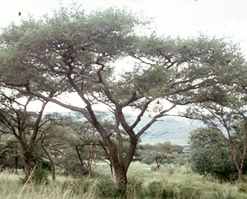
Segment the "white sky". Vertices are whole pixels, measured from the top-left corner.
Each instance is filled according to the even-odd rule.
[[[1,3],[0,12],[0,27],[3,27],[7,25],[12,21],[19,21],[18,12],[21,11],[23,16],[34,15],[41,15],[52,11],[62,5],[64,6],[75,3],[80,4],[87,10],[103,9],[109,7],[116,7],[125,8],[134,12],[142,16],[151,17],[157,30],[162,34],[174,36],[178,35],[183,37],[194,36],[201,34],[211,35],[219,37],[224,37],[240,44],[243,49],[247,52],[247,31],[246,27],[247,21],[247,11],[246,13],[247,4],[247,0],[8,0]]]
[[[13,22],[18,22],[21,17],[27,17],[29,15],[39,16],[43,14],[48,13],[62,5],[66,6],[74,3],[81,4],[85,10],[89,10],[102,9],[110,7],[126,8],[140,16],[151,18],[153,22],[153,28],[163,35],[175,37],[177,36],[184,37],[190,37],[197,36],[201,34],[225,38],[239,44],[247,56],[247,1],[245,0],[72,0],[8,0],[1,3],[0,12],[0,27],[4,27]],[[22,12],[22,16],[18,16],[18,11]],[[50,106],[49,110],[55,108],[54,106]]]

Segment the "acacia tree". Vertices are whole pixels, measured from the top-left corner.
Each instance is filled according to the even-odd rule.
[[[8,92],[0,92],[0,133],[4,135],[11,135],[15,138],[18,143],[20,147],[20,153],[24,163],[25,181],[29,178],[33,170],[38,163],[41,157],[38,146],[43,133],[46,129],[46,124],[50,121],[46,120],[43,120],[43,116],[44,110],[48,101],[41,100],[40,109],[38,113],[29,111],[28,109],[31,103],[34,99],[33,97],[27,97],[23,96],[19,93],[7,91]]]
[[[236,56],[230,45],[226,44],[220,40],[203,38],[187,40],[160,38],[154,35],[148,36],[141,36],[137,35],[136,27],[144,24],[124,11],[109,10],[87,15],[81,11],[71,12],[63,10],[51,17],[40,20],[28,20],[17,26],[11,25],[1,34],[0,70],[5,72],[1,74],[1,81],[10,86],[15,88],[24,93],[47,100],[82,114],[97,132],[100,136],[102,144],[113,168],[114,180],[120,191],[124,193],[126,189],[127,179],[127,172],[136,150],[137,144],[140,138],[157,119],[166,116],[176,105],[178,101],[186,104],[196,101],[203,101],[208,99],[193,98],[189,95],[181,95],[182,93],[208,86],[215,82],[213,77],[207,78],[209,69],[216,63],[220,65],[233,64]],[[64,98],[51,98],[47,95],[47,91],[51,91],[57,94],[71,92],[76,94],[81,101],[81,105],[69,104]],[[112,113],[112,125],[108,126],[100,120],[96,107],[99,103],[106,108],[106,110]],[[147,123],[137,128],[142,118],[155,104],[159,107]],[[131,72],[122,73],[116,77],[116,70],[123,68],[121,60],[127,60],[131,63]],[[128,121],[126,114],[127,107],[136,112],[136,118],[132,121]],[[123,140],[128,140],[128,145],[123,151]],[[222,62],[218,62],[218,56],[221,57]],[[16,72],[22,71],[16,78]]]
[[[244,167],[244,161],[246,160],[247,148],[247,128],[246,102],[247,86],[246,77],[247,71],[246,62],[239,48],[235,45],[228,46],[223,43],[215,43],[218,47],[221,46],[222,52],[226,51],[232,53],[226,53],[220,54],[211,49],[213,52],[212,56],[207,60],[205,65],[200,69],[207,71],[208,75],[205,77],[212,80],[211,84],[206,87],[201,87],[197,89],[192,89],[184,93],[186,101],[177,100],[177,95],[170,100],[179,105],[187,104],[188,100],[193,100],[188,109],[186,114],[184,116],[193,119],[198,119],[202,121],[207,125],[216,129],[226,138],[226,142],[229,150],[229,154],[238,172],[238,177],[241,181]]]
[[[219,84],[208,89],[206,93],[201,93],[201,95],[206,95],[213,100],[206,102],[193,104],[188,110],[186,117],[202,120],[207,126],[217,129],[216,132],[221,133],[224,138],[225,138],[225,142],[229,152],[229,156],[238,172],[238,179],[241,180],[243,174],[244,166],[247,156],[247,126],[246,93],[244,93],[242,89],[240,89],[238,84],[228,81],[220,85]],[[241,78],[242,74],[240,72],[237,78]],[[246,67],[243,64],[242,67]]]

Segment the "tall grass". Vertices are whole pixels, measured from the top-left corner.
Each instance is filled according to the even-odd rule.
[[[203,177],[192,172],[186,167],[163,167],[158,171],[151,171],[149,166],[137,162],[131,165],[129,176],[129,182],[127,194],[129,199],[150,199],[154,198],[175,199],[247,199],[247,184],[243,183],[239,184],[221,183],[210,177]],[[20,180],[20,176],[6,172],[0,173],[0,199],[101,199],[105,198],[109,199],[118,197],[115,193],[114,186],[110,179],[110,171],[105,165],[97,166],[97,171],[105,174],[104,176],[100,175],[94,178],[75,179],[68,177],[59,176],[55,182],[50,181],[49,185],[45,185],[26,184],[24,187]]]

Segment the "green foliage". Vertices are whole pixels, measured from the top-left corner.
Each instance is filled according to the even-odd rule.
[[[175,172],[171,176],[165,168],[157,172],[147,171],[144,164],[136,164],[135,162],[130,170],[130,175],[127,194],[127,199],[149,199],[153,198],[158,199],[246,199],[246,192],[239,188],[247,185],[243,182],[240,184],[236,183],[232,184],[228,183],[220,183],[213,178],[209,179],[194,173],[190,173],[186,172],[180,167],[175,168]],[[92,199],[121,199],[117,196],[112,196],[114,194],[106,193],[107,196],[99,196],[97,185],[102,177],[100,176],[93,178],[84,177],[81,179],[74,179],[69,177],[57,176],[57,180],[49,182],[49,186],[29,184],[23,187],[18,181],[19,176],[5,172],[0,174],[0,182],[1,198],[16,198],[18,197],[27,199],[36,198],[41,199],[45,198],[50,199],[79,199],[83,198]],[[108,180],[107,184],[111,185],[107,189],[112,192],[111,184]],[[136,168],[139,173],[133,172]],[[109,176],[105,176],[106,180],[109,179]],[[100,182],[106,182],[104,180]]]
[[[232,192],[227,192],[229,191],[225,192],[221,192],[217,191],[213,193],[212,193],[211,197],[217,199],[236,199],[236,198]]]
[[[119,196],[119,194],[116,186],[110,178],[103,176],[102,176],[97,180],[96,187],[96,191],[98,196],[102,198],[107,198],[107,197],[111,198],[115,198]]]
[[[165,198],[162,196],[165,196],[165,194],[163,190],[163,186],[161,182],[157,182],[156,181],[152,182],[148,185],[147,190],[147,195],[148,193],[149,197],[154,198]]]
[[[38,167],[34,169],[33,175],[31,179],[33,183],[34,182],[36,184],[48,184],[49,180],[48,179],[48,170],[44,168],[41,165],[39,166]]]
[[[176,197],[183,199],[196,199],[201,197],[201,191],[198,189],[193,187],[193,186],[187,184],[183,184],[185,185],[182,185],[177,188],[178,190],[177,194],[176,192]]]
[[[127,189],[127,193],[126,195],[130,198],[144,198],[145,194],[144,188],[143,186],[143,182],[139,179],[135,177],[131,177],[133,178],[129,178],[128,181]]]
[[[109,159],[116,162],[126,171],[135,153],[136,144],[140,136],[160,117],[166,114],[166,110],[161,107],[160,114],[156,115],[143,129],[135,134],[134,129],[153,102],[158,99],[167,100],[175,104],[184,104],[214,100],[220,102],[225,95],[221,95],[221,90],[218,86],[218,82],[223,82],[221,75],[233,68],[244,63],[238,48],[219,39],[212,39],[204,37],[184,40],[167,38],[158,38],[155,34],[143,37],[136,34],[135,27],[141,24],[135,17],[124,11],[111,9],[86,15],[84,11],[76,10],[61,9],[53,15],[39,20],[34,19],[24,20],[18,25],[12,25],[5,29],[0,37],[0,82],[8,85],[17,86],[26,94],[47,99],[52,93],[55,97],[61,94],[73,92],[81,99],[82,103],[78,106],[69,104],[62,99],[48,99],[71,110],[79,112],[93,125],[100,135],[104,144],[111,157]],[[215,162],[228,152],[224,152],[213,156],[212,166],[208,168],[206,164],[199,166],[204,174],[213,170],[214,175],[228,175],[230,172],[227,160]],[[95,110],[91,106],[104,103],[108,109],[114,112],[115,129],[99,120]],[[122,58],[131,58],[135,67],[130,73],[121,74],[120,78],[115,78],[114,70],[116,65],[121,62]],[[142,111],[133,125],[127,123],[123,111],[128,105]],[[110,181],[106,182],[97,183],[99,195],[115,197],[114,187]],[[127,150],[121,151],[123,141],[121,134],[128,136],[126,146]],[[205,153],[201,152],[194,160],[202,164],[201,155],[206,154],[211,150],[207,148]],[[224,76],[228,81],[234,78],[231,76]],[[155,154],[153,159],[164,157]],[[65,160],[66,164],[70,164],[69,157]],[[156,190],[159,185],[153,185],[152,189]],[[75,168],[68,165],[69,172]],[[204,94],[201,99],[200,93]],[[209,98],[209,94],[214,98]],[[113,138],[117,138],[117,143]],[[68,157],[71,153],[67,153]]]
[[[178,163],[178,162],[182,164],[183,163],[181,159],[184,155],[183,152],[183,148],[182,146],[174,145],[168,142],[164,142],[166,143],[160,143],[153,145],[148,144],[142,145],[139,146],[137,153],[137,158],[141,161],[147,164],[155,164],[153,163],[160,164],[167,164]]]
[[[229,151],[223,135],[217,129],[211,128],[198,129],[191,133],[191,157],[192,169],[197,172],[204,175],[210,174],[225,180],[233,178],[236,173],[234,166],[230,158]]]
[[[68,180],[62,183],[62,189],[65,193],[67,190],[71,190],[71,192],[75,195],[82,195],[86,193],[89,193],[94,188],[95,180],[96,179],[91,179],[87,177],[82,177],[84,178],[78,179]]]

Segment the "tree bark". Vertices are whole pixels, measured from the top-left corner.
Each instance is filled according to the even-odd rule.
[[[33,152],[25,151],[23,155],[24,157],[24,170],[25,176],[24,180],[25,182],[30,179],[37,162],[33,154],[31,153]]]
[[[113,175],[114,181],[117,187],[118,193],[119,191],[120,196],[124,197],[126,196],[127,186],[128,181],[127,178],[127,171],[124,167],[123,165],[114,165],[113,163]]]
[[[243,174],[243,170],[244,169],[240,168],[238,170],[238,181],[241,182],[242,180]]]
[[[88,170],[86,169],[88,169],[86,165],[85,164],[85,163],[82,158],[81,155],[80,150],[78,146],[75,146],[75,148],[77,155],[78,158],[81,166],[81,171],[82,175],[84,175],[88,173]]]
[[[55,164],[49,152],[42,143],[41,146],[47,157],[48,158],[51,165],[52,180],[55,181],[56,179],[56,171]]]
[[[16,157],[15,155],[15,174],[18,174],[18,160],[19,160],[17,155]]]

